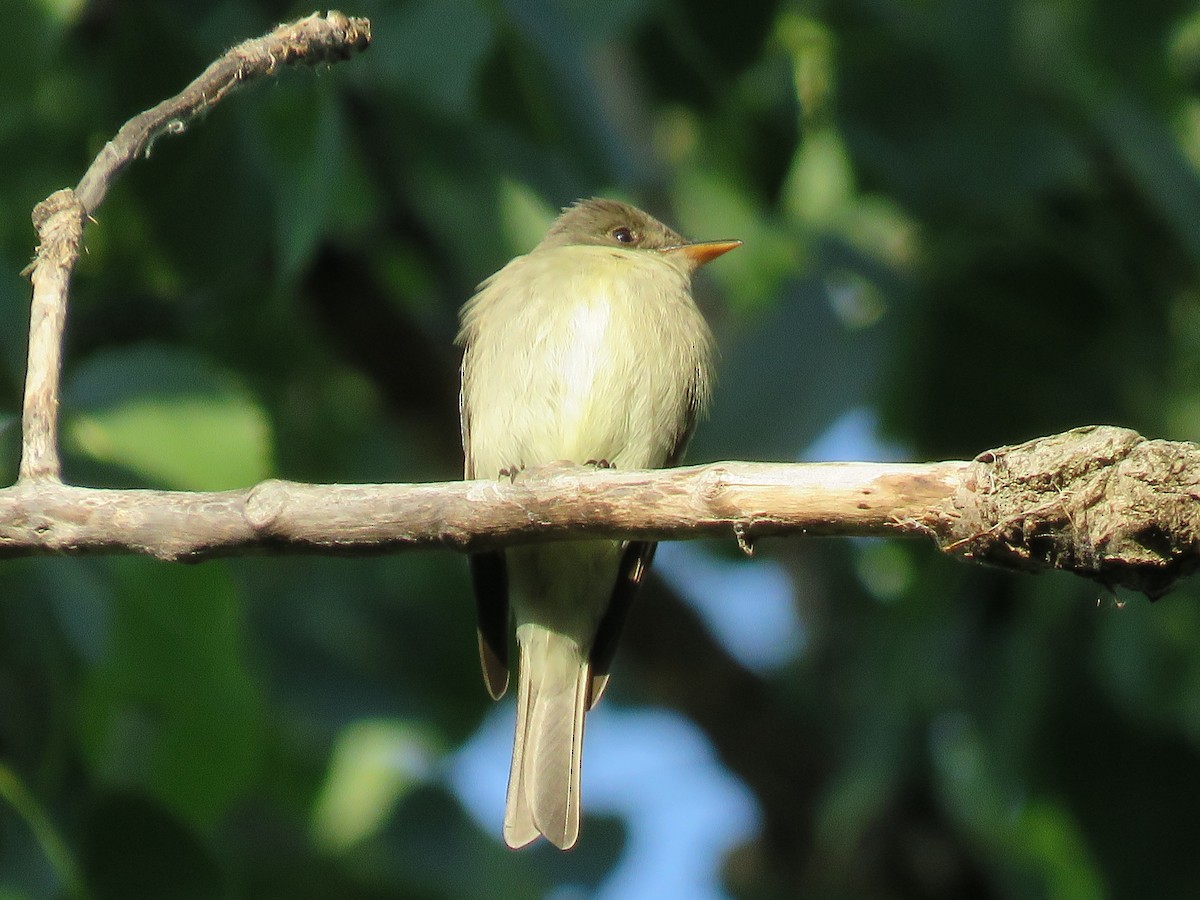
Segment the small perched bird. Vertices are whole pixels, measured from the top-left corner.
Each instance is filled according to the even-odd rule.
[[[629,469],[662,467],[676,463],[708,398],[713,370],[713,337],[691,294],[691,277],[698,267],[740,245],[740,241],[690,242],[643,211],[613,200],[588,198],[565,209],[532,252],[516,258],[483,282],[462,310],[458,343],[464,347],[460,408],[466,479],[513,477],[522,469],[561,461]],[[542,835],[562,850],[574,846],[579,833],[580,771],[584,715],[600,699],[629,604],[655,552],[654,542],[593,540],[535,545],[471,556],[471,567],[477,607],[479,649],[486,687],[497,700],[508,687],[509,592],[519,654],[517,718],[504,824],[504,841],[516,849]]]

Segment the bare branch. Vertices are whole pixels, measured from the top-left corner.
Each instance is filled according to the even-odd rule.
[[[57,437],[59,394],[63,339],[71,274],[78,258],[84,215],[71,190],[60,190],[34,208],[33,221],[39,235],[39,246],[31,274],[33,289],[28,357],[22,419],[23,439],[19,476],[20,481],[60,480],[61,474]]]
[[[134,552],[169,560],[194,560],[259,552],[362,554],[434,547],[468,551],[541,541],[604,537],[666,539],[725,536],[749,553],[760,537],[787,534],[928,536],[951,556],[1031,571],[1058,567],[1111,586],[1124,585],[1157,597],[1200,566],[1200,447],[1146,439],[1127,429],[1093,426],[982,454],[974,460],[921,464],[837,463],[810,465],[733,462],[655,472],[584,471],[560,464],[524,474],[516,483],[483,481],[422,485],[309,485],[270,480],[246,490],[211,493],[92,489],[61,484],[56,432],[62,345],[70,278],[78,257],[85,218],[99,205],[117,174],[164,133],[176,133],[240,86],[295,62],[334,62],[370,44],[370,22],[333,13],[309,17],[228,51],[180,94],[131,119],[97,157],[75,190],[57,191],[33,211],[40,244],[32,267],[33,297],[19,483],[0,491],[0,556]]]
[[[149,152],[155,140],[163,134],[182,134],[193,119],[201,116],[236,90],[262,77],[276,74],[280,67],[301,63],[313,65],[338,62],[369,46],[371,36],[369,20],[348,17],[336,10],[323,15],[316,13],[295,22],[282,25],[264,36],[246,41],[229,50],[177,95],[162,102],[126,122],[100,152],[75,189],[75,195],[88,216],[94,213],[118,173],[139,155]]]
[[[1058,568],[1113,586],[1123,584],[1156,598],[1200,566],[1200,446],[1146,439],[1127,429],[1093,426],[982,454],[976,460],[920,464],[831,463],[821,464],[723,463],[659,471],[597,471],[561,464],[529,472],[512,484],[505,480],[416,485],[312,485],[270,480],[248,490],[211,493],[87,489],[50,482],[21,484],[0,491],[0,557],[55,553],[139,553],[169,560],[193,560],[268,551],[350,555],[442,547],[465,552],[531,542],[602,537],[676,539],[718,536],[746,542],[774,535],[928,536],[951,556],[1029,571]]]
[[[97,209],[115,178],[126,165],[150,148],[158,135],[182,133],[190,122],[240,87],[260,77],[275,74],[282,65],[332,63],[348,57],[352,52],[366,49],[370,41],[370,22],[331,11],[326,15],[315,14],[238,45],[219,58],[179,94],[130,119],[102,149],[75,189],[58,190],[34,209],[33,220],[39,243],[34,261],[28,269],[34,288],[31,310],[29,351],[23,412],[23,439],[19,481],[60,481],[61,469],[58,453],[57,421],[63,338],[71,275],[77,262],[84,220]]]
[[[443,547],[469,552],[524,542],[605,537],[676,539],[732,534],[736,524],[757,536],[794,532],[828,534],[918,534],[932,532],[942,503],[953,494],[963,462],[922,465],[834,463],[816,464],[722,463],[670,470],[623,472],[560,465],[529,472],[514,484],[506,480],[397,485],[316,485],[270,480],[244,491],[209,493],[92,489],[59,484],[19,485],[0,491],[0,556],[58,553],[142,553],[169,560],[193,560],[265,550],[349,555]]]

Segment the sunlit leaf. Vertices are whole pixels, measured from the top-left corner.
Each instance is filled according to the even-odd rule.
[[[67,394],[67,436],[74,449],[97,461],[112,464],[138,474],[154,485],[184,490],[215,490],[249,486],[271,473],[271,433],[265,413],[229,374],[220,372],[212,363],[188,351],[164,347],[144,347],[95,357],[74,369]]]
[[[400,798],[413,784],[430,778],[433,760],[429,737],[413,727],[400,722],[378,721],[362,721],[350,725],[341,735],[331,757],[330,770],[314,811],[312,828],[315,842],[333,853],[343,851],[377,831]]]

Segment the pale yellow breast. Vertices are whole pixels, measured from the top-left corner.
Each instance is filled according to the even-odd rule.
[[[706,389],[711,353],[710,332],[691,299],[687,272],[648,253],[597,247],[559,247],[516,259],[489,280],[463,310],[464,404],[470,423],[469,445],[477,477],[492,477],[503,467],[536,465],[564,459],[580,462],[602,458],[623,469],[662,466],[686,417],[689,394]]]

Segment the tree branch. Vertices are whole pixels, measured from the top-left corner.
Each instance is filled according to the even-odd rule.
[[[244,42],[225,53],[180,93],[127,121],[96,157],[75,189],[58,190],[34,209],[33,220],[39,242],[34,261],[26,270],[33,284],[29,350],[23,411],[23,440],[18,482],[60,481],[61,467],[58,453],[57,420],[63,337],[71,276],[78,259],[84,220],[95,212],[118,174],[139,155],[149,152],[155,139],[164,134],[181,134],[192,120],[203,114],[240,87],[264,76],[275,74],[282,65],[334,63],[370,46],[370,22],[332,11],[325,15],[316,14],[279,27],[262,37]]]
[[[40,244],[31,270],[33,293],[20,474],[16,485],[0,490],[0,557],[55,553],[141,553],[168,560],[192,560],[257,552],[360,554],[437,547],[468,551],[539,541],[604,537],[663,539],[730,536],[748,553],[757,537],[787,534],[927,536],[955,557],[1026,570],[1065,569],[1111,586],[1124,585],[1157,597],[1200,565],[1200,447],[1145,439],[1129,430],[1097,425],[984,453],[974,460],[921,464],[835,463],[812,465],[731,462],[657,472],[590,471],[560,464],[524,474],[516,481],[412,485],[309,485],[270,480],[246,490],[212,493],[90,489],[62,484],[57,442],[59,378],[70,276],[77,261],[84,219],[97,208],[118,173],[164,133],[176,133],[240,86],[294,62],[334,62],[369,46],[370,22],[333,12],[306,18],[231,49],[178,95],[131,119],[103,149],[75,189],[56,192],[33,211]]]
[[[312,485],[272,480],[246,490],[211,493],[89,489],[52,482],[22,483],[0,491],[0,556],[52,553],[141,553],[168,560],[194,560],[264,551],[351,555],[440,547],[469,552],[529,542],[594,538],[690,539],[707,536],[734,538],[748,551],[757,538],[787,534],[929,537],[950,556],[1028,571],[1060,568],[1111,586],[1124,585],[1156,598],[1200,565],[1200,446],[1147,439],[1125,428],[1093,426],[984,453],[972,461],[913,464],[842,463],[786,464],[732,462],[657,471],[617,472],[560,464],[526,472],[516,481],[478,481],[415,485]]]

